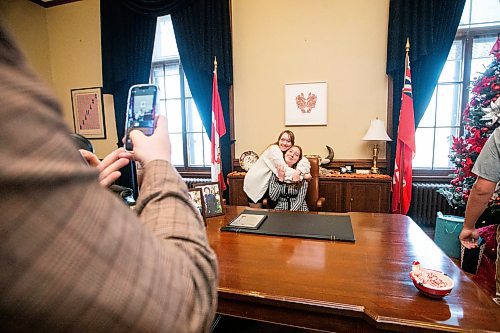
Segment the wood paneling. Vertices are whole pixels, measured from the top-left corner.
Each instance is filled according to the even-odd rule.
[[[323,167],[330,169],[334,169],[338,170],[342,166],[348,165],[353,165],[355,169],[370,169],[372,165],[372,159],[362,159],[346,160],[336,159],[326,165],[320,165]],[[382,173],[385,173],[388,165],[387,160],[379,159],[377,162],[377,164]],[[233,159],[233,170],[240,172],[245,170],[240,167],[239,163],[239,159]]]
[[[334,177],[320,177],[319,184],[319,196],[326,199],[323,210],[327,212],[348,212],[352,211],[365,212],[380,212],[385,213],[390,211],[390,195],[391,177],[380,175],[375,176],[369,175],[364,176],[358,175],[341,175]],[[243,181],[245,174],[244,172],[234,172],[228,175],[230,205],[248,205],[248,200],[246,195],[243,190]]]
[[[342,212],[343,210],[344,195],[343,191],[343,187],[341,182],[327,181],[320,181],[320,186],[319,190],[320,192],[320,196],[325,197],[324,211],[329,212]]]
[[[356,183],[346,183],[345,207],[345,211],[350,212],[389,212],[389,200],[388,196],[389,190],[389,184],[385,183],[365,182],[360,182]]]
[[[243,190],[243,186],[244,176],[235,175],[234,173],[228,175],[229,193],[229,199],[231,205],[242,206],[248,206],[248,198]]]

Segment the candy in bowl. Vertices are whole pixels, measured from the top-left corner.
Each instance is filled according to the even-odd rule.
[[[418,290],[425,295],[432,298],[439,299],[449,294],[454,287],[454,283],[452,279],[445,274],[439,271],[420,267],[420,263],[417,261],[415,261],[412,266],[412,270],[410,273],[410,278],[412,279],[413,283]]]

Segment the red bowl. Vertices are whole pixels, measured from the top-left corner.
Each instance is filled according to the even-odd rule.
[[[439,271],[429,269],[421,268],[410,272],[410,277],[413,283],[418,290],[425,295],[431,298],[439,299],[449,294],[454,287],[454,283],[452,279],[445,274]]]

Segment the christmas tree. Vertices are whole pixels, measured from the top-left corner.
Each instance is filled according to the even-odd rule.
[[[473,95],[466,107],[463,113],[463,120],[464,128],[463,135],[459,137],[453,137],[452,147],[452,151],[449,157],[455,168],[454,177],[449,188],[437,191],[444,195],[451,206],[456,209],[464,209],[466,205],[471,189],[477,177],[472,172],[472,168],[485,143],[495,128],[500,127],[500,36],[489,54],[493,55],[493,61],[486,69],[474,82],[472,90]],[[487,210],[484,215],[488,216],[492,216],[500,210],[500,198],[497,192],[493,197]]]

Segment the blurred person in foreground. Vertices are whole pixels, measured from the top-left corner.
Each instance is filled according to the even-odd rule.
[[[490,200],[496,189],[497,184],[500,182],[500,127],[497,127],[488,139],[480,153],[474,165],[472,170],[478,177],[470,193],[466,208],[464,225],[459,237],[460,241],[464,247],[469,249],[477,247],[479,235],[475,227],[477,221],[487,207]],[[500,224],[496,233],[497,247],[496,270],[496,296],[493,300],[500,306]]]
[[[203,221],[198,211],[190,201],[186,186],[170,162],[170,145],[166,120],[160,116],[153,136],[147,137],[137,130],[131,133],[134,149],[134,158],[144,165],[144,178],[135,213],[99,183],[99,169],[86,166],[75,149],[61,115],[61,109],[50,91],[34,74],[4,29],[0,25],[0,199],[1,222],[0,243],[0,331],[101,332],[197,332],[209,330],[215,313],[217,298],[217,265],[214,253],[208,244]],[[130,157],[126,154],[116,159]]]

